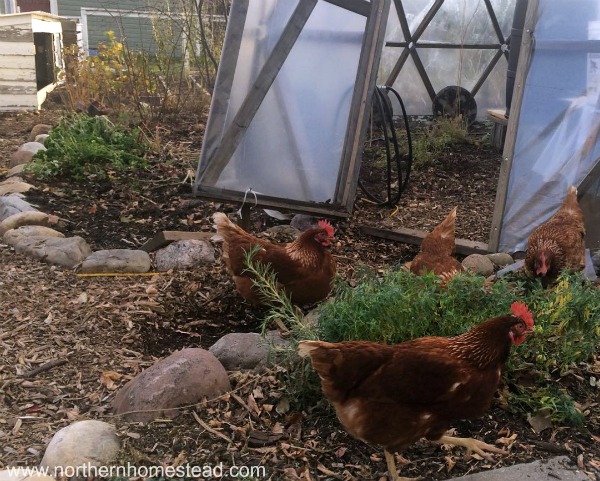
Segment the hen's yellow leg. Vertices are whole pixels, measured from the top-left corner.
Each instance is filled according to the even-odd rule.
[[[491,461],[493,458],[490,452],[507,455],[508,452],[479,440],[471,438],[462,438],[445,435],[433,443],[440,444],[448,444],[465,447],[467,450],[467,456],[470,456],[474,452],[486,459]]]
[[[400,477],[397,470],[395,461],[394,454],[389,452],[390,451],[384,450],[388,470],[390,477],[391,481],[416,481],[421,478],[412,478]]]

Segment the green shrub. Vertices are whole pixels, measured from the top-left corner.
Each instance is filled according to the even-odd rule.
[[[39,151],[34,157],[33,161],[27,165],[26,171],[42,179],[54,177],[73,178],[79,180],[91,174],[105,176],[107,170],[121,170],[142,168],[146,166],[146,161],[142,156],[145,151],[145,146],[139,141],[140,133],[137,129],[129,132],[115,125],[105,116],[91,117],[85,114],[76,114],[61,119],[58,126],[52,129],[45,143],[47,150]]]
[[[466,331],[479,322],[509,310],[510,305],[515,299],[513,287],[504,282],[495,283],[488,294],[482,277],[463,275],[456,276],[448,284],[447,289],[442,289],[438,277],[432,274],[417,277],[405,270],[393,270],[385,273],[382,277],[368,276],[354,288],[342,285],[337,289],[335,300],[320,307],[319,330],[320,338],[332,342],[347,340],[368,340],[377,342],[394,343],[428,335],[451,336]]]
[[[334,299],[320,306],[316,333],[319,339],[332,342],[348,340],[367,340],[386,343],[396,343],[422,336],[450,336],[462,333],[484,320],[510,312],[510,306],[516,299],[525,302],[534,315],[535,331],[524,344],[512,349],[505,376],[514,388],[509,396],[509,408],[519,412],[548,412],[555,422],[577,425],[582,423],[583,415],[576,408],[568,392],[548,385],[577,364],[589,360],[600,342],[600,291],[580,274],[563,274],[554,288],[544,290],[541,285],[521,278],[501,278],[489,286],[483,277],[465,274],[457,275],[443,289],[438,278],[431,274],[417,277],[404,270],[391,270],[378,277],[374,274],[364,274],[362,280],[353,288],[340,282],[336,287]],[[519,377],[525,373],[538,381],[532,386],[519,386]],[[315,388],[312,382],[304,388],[309,391]]]

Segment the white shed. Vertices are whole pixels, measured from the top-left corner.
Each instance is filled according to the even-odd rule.
[[[15,14],[0,15],[0,111],[17,110],[36,110],[40,108],[48,93],[57,86],[57,73],[63,68],[62,53],[62,23],[65,19],[43,12],[27,12]]]

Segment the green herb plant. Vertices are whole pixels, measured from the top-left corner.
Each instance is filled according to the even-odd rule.
[[[41,179],[56,177],[69,178],[80,180],[90,175],[105,177],[108,170],[120,171],[144,168],[147,163],[143,156],[146,150],[140,131],[136,129],[128,131],[114,124],[105,116],[99,116],[91,117],[85,114],[76,114],[62,118],[57,127],[53,128],[45,142],[46,150],[38,151],[31,163],[27,164],[26,171]]]

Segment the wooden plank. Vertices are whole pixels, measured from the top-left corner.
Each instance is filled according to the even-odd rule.
[[[227,116],[231,90],[243,35],[245,22],[248,10],[249,0],[239,0],[232,3],[225,36],[225,40],[218,69],[207,125],[202,145],[200,158],[195,179],[194,195],[197,191],[198,183],[201,177],[201,169],[210,164],[222,140],[224,128]]]
[[[335,198],[337,203],[345,207],[348,212],[352,212],[353,205],[356,192],[369,114],[380,61],[391,0],[374,0],[372,4],[372,10],[365,27],[365,33],[357,70],[357,74],[350,111],[342,156],[341,168],[338,175]]]
[[[340,7],[358,14],[367,17],[371,11],[371,7],[370,3],[364,0],[325,0],[326,2]]]
[[[291,16],[281,35],[259,73],[247,95],[223,136],[223,141],[211,161],[201,174],[201,182],[213,186],[236,150],[277,75],[311,14],[318,0],[301,0]]]
[[[4,26],[0,27],[0,42],[5,42],[16,43],[14,42],[33,43],[33,35],[31,25],[23,25],[19,26],[15,25],[8,26]]]
[[[529,68],[534,42],[533,35],[538,15],[538,0],[529,0],[524,26],[520,53],[515,80],[514,90],[504,146],[503,159],[500,170],[489,241],[489,249],[495,253],[499,247],[502,223],[505,211],[508,186],[516,142],[516,138],[526,79]]]
[[[423,239],[429,232],[415,229],[401,228],[394,230],[382,229],[363,225],[358,226],[362,232],[368,235],[395,241],[412,244],[420,245]],[[476,253],[485,255],[488,251],[488,245],[484,243],[457,238],[455,241],[456,247],[456,253],[467,256]]]
[[[413,44],[414,48],[424,48],[447,49],[459,49],[496,50],[501,48],[501,44],[468,44],[452,43],[430,42],[414,42]],[[403,42],[388,41],[385,46],[394,47],[408,47],[412,42],[401,41]]]
[[[35,49],[33,40],[33,36],[30,42],[0,42],[0,55],[11,55],[34,56],[35,54]]]
[[[505,116],[505,109],[487,109],[488,119],[496,123],[498,123],[502,125],[506,125],[508,124],[508,120]]]
[[[36,93],[31,95],[0,95],[0,111],[21,110],[32,110],[37,109],[37,97]]]
[[[259,207],[280,210],[285,210],[300,213],[322,215],[326,217],[337,217],[346,218],[350,215],[348,212],[339,210],[339,206],[329,204],[299,201],[292,199],[281,199],[269,196],[261,195],[256,200],[252,199],[251,204],[254,207]],[[205,186],[199,186],[199,195],[208,200],[221,201],[225,201],[240,204],[244,202],[245,193],[223,189]]]
[[[34,68],[20,69],[22,68],[4,68],[6,67],[0,69],[0,83],[5,84],[11,82],[36,82],[36,73]],[[3,62],[4,58],[0,59],[3,65],[8,65]]]
[[[34,55],[3,55],[0,59],[0,68],[4,69],[9,66],[12,69],[27,69],[31,70],[35,72],[35,59]]]
[[[167,245],[174,241],[185,240],[201,240],[208,241],[217,234],[214,232],[198,232],[176,231],[161,231],[142,245],[139,249],[150,252]]]
[[[17,83],[9,82],[5,83],[5,82],[0,83],[0,96],[25,95],[31,95],[35,96],[37,93],[37,87],[35,81],[31,82],[23,82]]]

